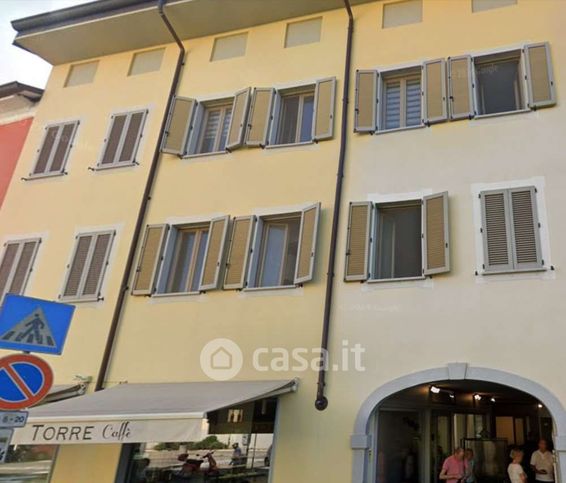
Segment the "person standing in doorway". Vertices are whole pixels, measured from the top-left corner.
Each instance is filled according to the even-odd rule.
[[[540,439],[538,445],[538,450],[533,453],[531,457],[530,464],[532,469],[535,473],[535,478],[537,482],[547,483],[554,482],[554,458],[552,453],[548,449],[548,445],[546,439]]]
[[[528,480],[526,475],[521,464],[524,454],[522,450],[518,449],[513,449],[511,453],[512,462],[508,465],[508,473],[511,483],[527,483]]]
[[[440,480],[444,480],[448,483],[459,483],[463,478],[465,474],[464,457],[464,450],[460,447],[455,449],[454,453],[445,460],[442,467],[439,477]]]

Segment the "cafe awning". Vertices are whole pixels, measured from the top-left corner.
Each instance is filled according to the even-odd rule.
[[[32,408],[26,426],[15,431],[12,444],[74,444],[107,443],[173,442],[199,441],[207,434],[206,414],[220,409],[233,407],[252,401],[276,396],[296,390],[297,380],[280,380],[276,381],[241,381],[138,384],[123,384],[98,392]]]

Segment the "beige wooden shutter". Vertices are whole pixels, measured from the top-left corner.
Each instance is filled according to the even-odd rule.
[[[313,279],[314,266],[316,251],[317,235],[320,212],[320,203],[305,207],[302,211],[298,249],[294,283],[298,284],[307,282]]]
[[[50,126],[46,128],[46,133],[41,146],[32,174],[37,175],[45,173],[52,155],[53,150],[56,144],[56,139],[61,128],[60,124],[56,126]]]
[[[175,97],[172,103],[168,119],[161,150],[165,153],[176,154],[182,156],[186,154],[187,142],[191,133],[192,121],[198,102],[195,99],[183,97]]]
[[[142,136],[143,126],[147,111],[139,111],[141,112],[130,113],[128,116],[128,121],[120,155],[118,159],[118,163],[132,163],[136,161],[135,158],[138,146]]]
[[[79,122],[78,121],[62,125],[61,133],[58,140],[51,163],[51,165],[48,170],[52,173],[59,173],[63,171],[66,163]]]
[[[226,150],[233,150],[242,146],[245,130],[249,104],[250,92],[250,88],[246,88],[236,93],[233,101],[232,112],[226,146]]]
[[[355,106],[354,132],[367,132],[374,133],[377,129],[377,97],[378,75],[377,70],[357,70],[356,75]]]
[[[18,294],[23,294],[27,281],[31,272],[37,251],[40,243],[39,238],[34,240],[28,240],[20,243],[21,246],[19,256],[12,280],[11,279],[9,293]]]
[[[541,268],[543,264],[540,241],[540,233],[536,201],[536,190],[533,186],[524,188],[509,189],[509,204],[511,212],[511,228],[513,235],[513,254],[515,269],[526,269]]]
[[[448,193],[444,192],[424,197],[422,214],[424,231],[423,236],[424,241],[423,252],[423,275],[429,275],[450,272],[449,233]]]
[[[102,157],[100,163],[103,166],[114,164],[122,136],[126,125],[127,115],[123,114],[121,115],[116,115],[111,117],[111,126],[109,132],[105,141],[105,145]]]
[[[199,290],[203,291],[217,289],[218,287],[226,237],[230,216],[222,216],[211,220],[209,228],[207,244]]]
[[[246,145],[251,146],[265,146],[267,143],[269,128],[272,115],[273,104],[275,96],[275,89],[271,88],[255,88],[252,99],[248,121],[246,140]]]
[[[82,290],[81,296],[98,299],[100,295],[100,290],[106,266],[107,266],[111,245],[114,234],[112,233],[100,233],[95,236],[94,246],[89,260],[88,269]]]
[[[528,87],[529,108],[535,108],[551,106],[556,103],[556,98],[553,73],[549,44],[547,43],[527,44],[524,49],[525,53]]]
[[[68,268],[67,278],[63,292],[63,298],[77,298],[80,294],[80,288],[85,268],[86,267],[90,251],[91,244],[94,238],[94,235],[81,235],[78,236],[71,264]]]
[[[363,281],[368,279],[370,251],[370,236],[372,209],[372,202],[350,202],[348,226],[346,254],[345,281]]]
[[[475,115],[473,97],[473,64],[472,57],[468,55],[448,58],[449,74],[449,91],[450,119],[454,120],[473,117]]]
[[[481,192],[480,197],[482,205],[482,229],[484,252],[484,268],[487,272],[492,271],[509,270],[513,268],[513,264],[511,228],[510,224],[507,194],[506,190],[496,190],[496,191]]]
[[[250,253],[250,248],[255,220],[254,216],[236,217],[233,222],[229,250],[226,265],[226,270],[224,284],[224,289],[242,289],[245,285],[246,274]]]
[[[317,80],[315,90],[314,111],[312,131],[312,140],[319,141],[332,138],[333,134],[335,102],[336,78],[329,78],[325,79]]]
[[[438,59],[424,62],[423,67],[423,81],[424,103],[424,122],[430,124],[445,121],[447,118],[447,107],[446,64],[444,59]]]
[[[6,243],[2,261],[0,264],[0,304],[5,294],[8,290],[8,286],[12,277],[14,267],[17,257],[19,249],[19,242],[15,242],[11,243]]]
[[[158,225],[147,225],[143,243],[140,251],[132,293],[134,295],[150,295],[154,292],[160,267],[167,234],[169,230],[169,226],[165,224]]]

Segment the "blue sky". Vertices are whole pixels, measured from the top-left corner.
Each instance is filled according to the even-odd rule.
[[[0,85],[14,80],[42,88],[45,86],[51,67],[47,62],[32,54],[12,45],[15,33],[10,24],[11,20],[84,3],[90,0],[0,0]]]

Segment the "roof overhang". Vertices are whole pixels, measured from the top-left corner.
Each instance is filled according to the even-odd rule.
[[[14,44],[37,55],[54,65],[155,46],[172,42],[171,37],[159,16],[156,0],[101,0],[13,21],[12,25],[17,32]],[[165,7],[166,13],[181,38],[188,39],[248,28],[253,26],[340,8],[344,6],[343,0],[169,0]],[[350,0],[353,5],[369,2],[373,0]]]
[[[43,94],[43,89],[42,89],[15,81],[0,85],[0,99],[16,96],[26,97],[25,98],[32,102],[36,102],[40,100]]]

